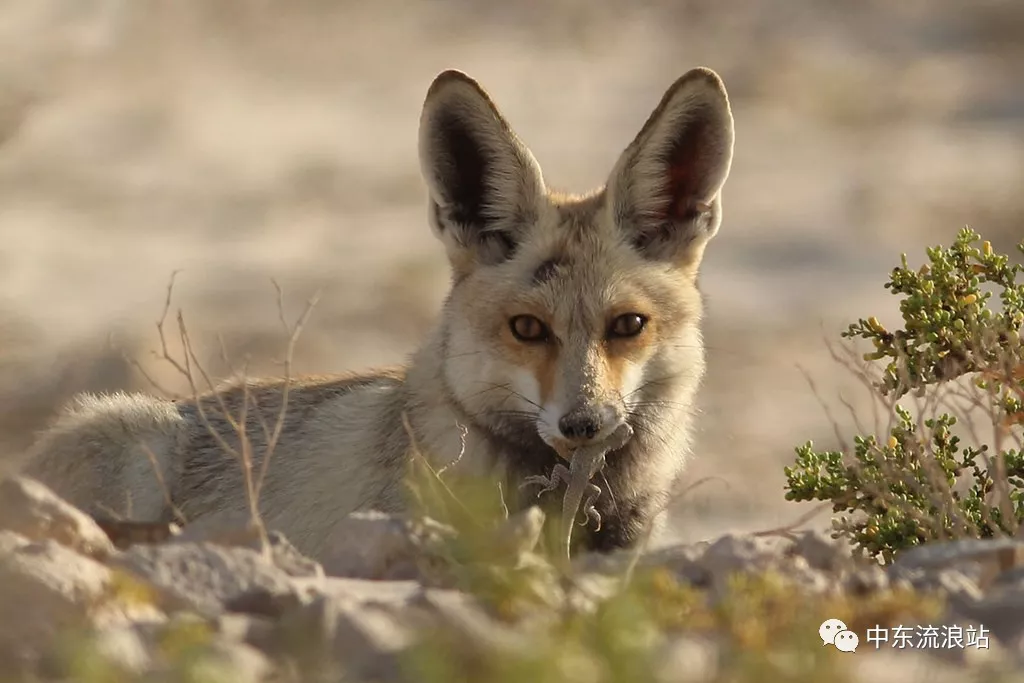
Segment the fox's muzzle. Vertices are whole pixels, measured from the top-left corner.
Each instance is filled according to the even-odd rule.
[[[586,407],[579,407],[563,415],[558,422],[559,430],[564,437],[572,441],[589,441],[602,431],[603,419],[600,411],[592,407]]]

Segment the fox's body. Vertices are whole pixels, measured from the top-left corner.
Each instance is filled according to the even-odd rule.
[[[289,384],[287,409],[259,497],[260,513],[269,528],[280,530],[302,550],[316,557],[334,525],[355,509],[402,510],[406,500],[402,484],[413,447],[443,466],[462,454],[452,470],[498,478],[509,496],[527,476],[547,475],[571,447],[601,442],[627,421],[634,435],[621,449],[610,452],[598,483],[604,490],[596,502],[603,526],[585,538],[587,548],[606,549],[628,546],[662,513],[689,451],[694,398],[705,367],[699,326],[703,307],[695,281],[703,249],[720,224],[720,190],[728,174],[733,140],[731,115],[722,82],[711,71],[697,69],[677,80],[615,167],[605,188],[578,198],[548,192],[538,166],[478,84],[459,72],[443,72],[428,91],[421,122],[419,155],[429,192],[429,222],[445,244],[452,269],[452,288],[433,332],[404,368],[361,376],[298,379]],[[170,518],[175,507],[188,521],[248,513],[241,466],[222,446],[238,446],[236,430],[223,416],[222,405],[236,418],[247,404],[247,433],[257,472],[281,404],[284,382],[271,380],[226,386],[196,401],[171,402],[137,394],[81,397],[38,442],[27,471],[94,515],[122,514],[145,522]]]

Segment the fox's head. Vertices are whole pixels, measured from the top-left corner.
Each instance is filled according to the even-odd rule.
[[[420,123],[419,146],[422,170],[429,192],[429,221],[447,249],[454,280],[441,325],[444,382],[451,397],[478,426],[519,444],[537,444],[539,439],[563,455],[572,447],[605,439],[626,420],[638,435],[664,440],[675,424],[685,422],[705,366],[699,327],[702,309],[696,278],[703,251],[721,223],[721,190],[729,172],[734,139],[732,114],[722,80],[709,69],[693,69],[676,81],[615,165],[604,188],[575,198],[548,191],[538,164],[478,83],[458,70],[438,75],[428,91]]]

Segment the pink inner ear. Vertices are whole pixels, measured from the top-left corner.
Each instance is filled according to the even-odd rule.
[[[706,121],[698,120],[687,125],[680,138],[676,140],[667,159],[668,180],[666,190],[669,194],[666,211],[668,220],[685,220],[693,217],[694,211],[699,211],[709,198],[705,196],[709,191],[709,175],[713,161],[707,138],[710,128]]]
[[[669,167],[669,181],[668,185],[669,199],[666,210],[667,218],[671,220],[682,220],[691,215],[694,208],[696,184],[693,175],[693,170],[691,166],[674,164]]]

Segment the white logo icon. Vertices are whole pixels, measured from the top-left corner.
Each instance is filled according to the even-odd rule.
[[[859,644],[859,638],[856,633],[849,630],[844,622],[838,619],[828,619],[820,625],[818,633],[824,645],[833,645],[839,650],[845,652],[855,652]]]
[[[819,626],[819,633],[824,645],[834,645],[835,637],[840,631],[846,631],[847,627],[844,622],[838,619],[828,619]]]
[[[837,649],[843,652],[855,652],[859,642],[859,638],[857,634],[848,630],[838,632],[835,636],[834,644]]]

